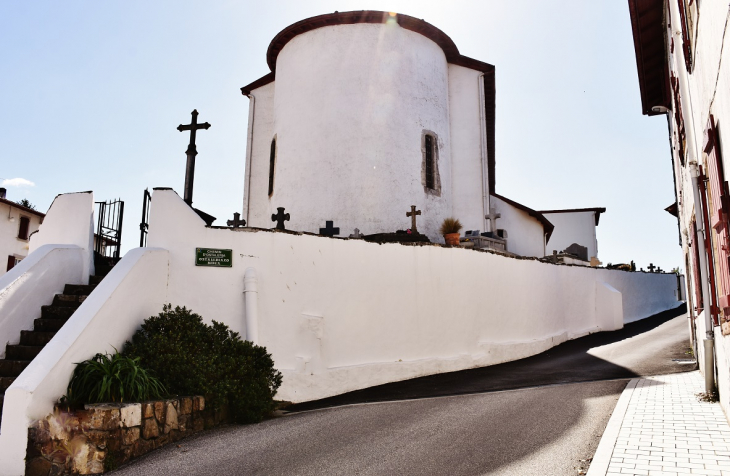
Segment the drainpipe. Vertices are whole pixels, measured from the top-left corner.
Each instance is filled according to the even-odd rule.
[[[486,118],[485,106],[484,73],[480,73],[478,77],[478,83],[480,103],[479,109],[480,113],[481,132],[480,136],[481,142],[482,187],[482,204],[483,208],[482,217],[483,225],[482,227],[485,232],[487,231],[487,224],[486,215],[490,213],[490,203],[488,174],[487,153]],[[490,228],[490,231],[497,231]]]
[[[705,244],[705,233],[710,233],[701,208],[701,202],[700,189],[698,181],[698,150],[695,133],[692,99],[688,86],[688,75],[684,62],[676,67],[679,77],[680,96],[686,100],[684,119],[686,125],[685,130],[688,144],[687,151],[689,156],[688,163],[691,179],[694,202],[695,219],[698,225],[695,243],[699,248],[702,290],[705,318],[706,335],[703,341],[705,373],[704,371],[706,393],[715,390],[714,373],[714,324],[712,318],[712,301],[710,293],[707,260],[708,256]],[[676,2],[670,2],[671,14],[673,19],[681,19]],[[672,35],[676,36],[675,27],[672,27]],[[672,22],[673,25],[681,23],[677,22]],[[679,47],[677,51],[683,51]]]
[[[245,310],[246,332],[246,340],[258,345],[259,344],[258,325],[258,305],[257,301],[258,295],[258,283],[257,274],[255,268],[250,267],[246,269],[244,276],[244,290]]]
[[[250,93],[246,95],[250,99],[247,136],[246,168],[245,171],[245,191],[243,209],[245,216],[246,223],[251,227],[249,214],[250,200],[251,168],[252,149],[253,137],[254,111],[255,107],[255,96]]]

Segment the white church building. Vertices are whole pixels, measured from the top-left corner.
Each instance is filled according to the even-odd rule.
[[[158,314],[166,303],[190,308],[207,320],[220,321],[252,342],[266,347],[284,378],[276,398],[297,403],[414,377],[496,364],[535,355],[565,341],[591,333],[618,329],[629,323],[681,305],[676,274],[634,272],[555,263],[543,258],[567,244],[578,243],[596,257],[595,227],[602,209],[539,212],[495,193],[495,68],[461,55],[449,36],[425,21],[398,14],[366,11],[326,14],[289,25],[273,39],[266,56],[272,72],[242,89],[250,98],[243,214],[247,226],[211,226],[171,188],[156,188],[152,194],[146,246],[130,250],[82,302],[18,376],[6,377],[0,424],[0,475],[23,475],[29,425],[51,413],[55,402],[64,394],[76,362],[122,347],[147,317]],[[93,272],[94,197],[92,192],[58,195],[38,232],[31,237],[29,256],[0,278],[0,364],[34,326],[40,314],[67,285],[87,285]],[[506,253],[443,244],[438,228],[446,217],[457,217],[467,230],[487,232],[506,240]],[[421,212],[417,228],[433,243],[377,243],[349,236],[356,228],[366,235],[392,232],[412,227],[407,213],[414,204]],[[271,215],[290,214],[285,230],[276,229]],[[319,232],[329,220],[342,231],[333,237]]]

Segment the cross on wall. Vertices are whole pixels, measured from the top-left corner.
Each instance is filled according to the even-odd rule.
[[[333,227],[333,221],[326,221],[326,223],[325,228],[320,228],[319,230],[319,234],[322,235],[331,237],[340,234],[340,230],[339,227]]]
[[[650,273],[654,273],[654,270],[657,268],[652,264],[654,263],[650,263],[650,265],[646,268],[648,268]]]
[[[246,225],[246,220],[241,220],[240,217],[240,213],[236,212],[234,214],[234,219],[232,220],[227,220],[227,226],[235,228]]]
[[[272,220],[277,222],[275,229],[281,230],[285,230],[285,226],[284,222],[290,220],[290,213],[284,213],[285,207],[277,207],[277,214],[272,214]]]

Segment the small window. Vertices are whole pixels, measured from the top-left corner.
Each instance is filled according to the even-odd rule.
[[[268,192],[268,196],[271,197],[273,193],[274,185],[275,162],[276,160],[276,138],[274,138],[271,143],[270,152],[270,168],[269,173]]]
[[[422,155],[422,183],[425,193],[432,195],[440,196],[441,187],[439,173],[438,160],[439,156],[438,151],[438,138],[434,132],[423,130],[421,141]]]
[[[18,261],[15,256],[9,254],[8,259],[6,271],[10,271],[17,263]]]
[[[21,217],[20,220],[20,224],[19,229],[18,238],[22,240],[28,240],[29,227],[30,219],[27,217]]]

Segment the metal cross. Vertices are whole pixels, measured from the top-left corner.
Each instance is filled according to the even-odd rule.
[[[497,228],[496,227],[496,219],[501,218],[501,214],[496,212],[496,208],[490,206],[490,210],[489,214],[485,215],[485,219],[489,220],[490,226],[490,231],[494,233],[496,233]]]
[[[656,267],[652,264],[654,263],[650,263],[650,265],[646,268],[648,268],[650,273],[654,273],[654,269],[656,269]]]
[[[272,221],[277,221],[277,224],[275,228],[281,230],[285,230],[285,226],[284,221],[290,221],[290,213],[284,213],[285,207],[277,207],[278,214],[272,214]]]
[[[339,235],[340,231],[339,227],[333,227],[333,221],[326,221],[326,225],[325,228],[320,228],[319,230],[319,234],[322,235],[331,237],[337,235]]]
[[[353,238],[358,239],[363,237],[363,236],[358,228],[354,228],[354,233],[349,235],[349,238]]]
[[[187,159],[184,192],[184,201],[192,206],[193,187],[195,163],[195,157],[197,153],[195,142],[196,136],[196,131],[199,129],[208,129],[211,125],[207,122],[200,124],[197,123],[197,118],[198,114],[197,110],[193,110],[191,114],[192,116],[191,124],[185,125],[180,124],[177,128],[178,131],[190,130],[190,142],[186,151]]]
[[[414,234],[418,234],[416,220],[416,216],[421,215],[421,211],[420,210],[416,210],[416,206],[415,205],[411,205],[411,212],[407,212],[406,215],[407,217],[411,217],[412,222],[411,231]]]
[[[236,228],[240,226],[245,226],[246,224],[246,220],[240,220],[240,213],[236,212],[234,214],[234,219],[232,220],[228,220],[226,225]]]

